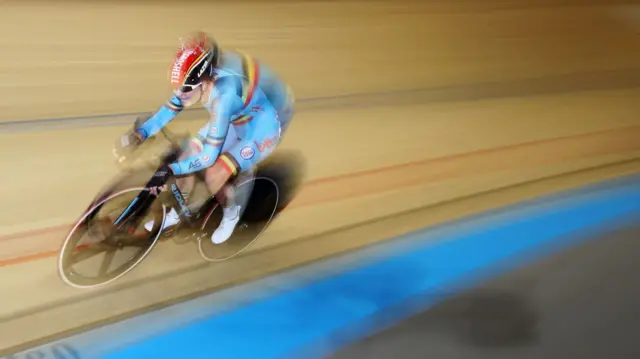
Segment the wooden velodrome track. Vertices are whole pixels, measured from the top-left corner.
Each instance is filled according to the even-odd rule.
[[[565,1],[563,6],[550,6],[554,1],[485,1],[481,6],[472,1],[365,1],[183,2],[58,2],[4,1],[0,17],[0,90],[3,210],[0,219],[0,353],[54,335],[262,275],[433,224],[560,189],[640,170],[640,19],[638,7],[622,1]],[[166,73],[178,35],[199,28],[214,33],[225,46],[243,49],[271,63],[293,87],[298,98],[297,113],[282,148],[300,150],[308,168],[302,193],[247,255],[217,265],[203,263],[192,244],[161,243],[142,265],[113,285],[97,290],[83,291],[67,287],[57,278],[55,254],[70,225],[102,186],[117,172],[110,154],[112,142],[135,118],[130,113],[155,110],[167,97]],[[196,130],[205,118],[202,112],[191,112],[172,123],[173,128]]]

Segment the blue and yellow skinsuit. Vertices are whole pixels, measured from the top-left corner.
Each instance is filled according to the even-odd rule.
[[[175,175],[183,175],[199,171],[213,165],[218,158],[232,175],[249,170],[269,155],[279,143],[292,117],[294,100],[290,90],[269,67],[259,61],[239,52],[223,51],[212,91],[204,106],[212,114],[209,122],[200,129],[192,141],[196,148],[191,156],[169,165]],[[137,129],[143,139],[153,136],[178,115],[184,109],[181,101],[175,94],[167,103]]]

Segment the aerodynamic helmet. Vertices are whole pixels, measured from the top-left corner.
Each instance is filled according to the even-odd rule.
[[[215,70],[219,62],[220,52],[218,45],[214,39],[203,32],[194,32],[181,39],[179,47],[169,72],[170,83],[174,89],[186,93],[202,85],[203,81],[209,81],[213,79]]]

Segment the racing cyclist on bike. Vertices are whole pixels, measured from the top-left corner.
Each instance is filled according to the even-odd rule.
[[[290,90],[266,64],[238,51],[223,50],[212,37],[203,32],[196,32],[182,40],[169,73],[170,82],[173,88],[173,96],[157,112],[121,137],[114,148],[114,153],[120,162],[138,145],[158,132],[172,120],[186,107],[200,103],[210,112],[210,119],[191,140],[187,149],[178,161],[167,166],[165,179],[172,175],[177,176],[177,184],[186,200],[195,183],[195,172],[204,171],[206,187],[223,205],[223,218],[220,225],[212,235],[211,239],[214,244],[223,243],[231,236],[240,218],[240,205],[235,202],[234,183],[241,177],[251,176],[254,166],[269,156],[279,144],[293,114],[294,99]],[[177,225],[180,220],[177,211],[173,208],[167,215],[163,229]],[[144,227],[150,231],[154,221],[150,221]]]

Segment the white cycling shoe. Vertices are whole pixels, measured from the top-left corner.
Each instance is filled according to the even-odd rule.
[[[230,207],[223,209],[223,217],[219,226],[214,232],[211,237],[211,241],[215,244],[222,244],[230,238],[234,231],[236,226],[240,219],[240,205],[235,204]]]
[[[221,244],[228,240],[231,237],[240,218],[240,206],[236,204],[228,208],[223,209],[223,217],[219,226],[214,232],[211,237],[211,241],[215,244]],[[162,230],[176,225],[181,221],[176,210],[172,208],[166,215],[165,222]],[[144,228],[149,232],[153,229],[154,219],[145,223]]]
[[[172,208],[166,215],[164,225],[162,229],[161,230],[177,225],[180,221],[179,215],[178,214],[176,210]],[[154,221],[155,220],[152,220],[145,223],[144,228],[149,232],[153,229]]]

